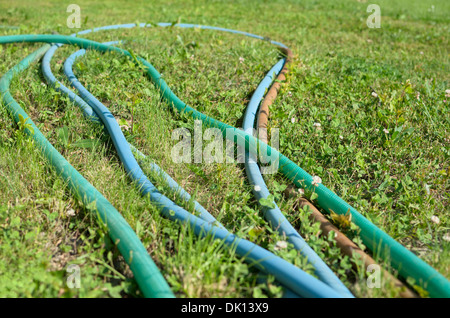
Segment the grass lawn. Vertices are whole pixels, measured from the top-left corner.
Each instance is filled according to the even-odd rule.
[[[0,35],[70,33],[101,26],[128,23],[183,22],[223,27],[265,36],[288,45],[295,54],[289,74],[270,110],[269,129],[278,128],[280,132],[280,152],[312,175],[320,176],[324,184],[375,224],[445,276],[450,279],[450,101],[449,22],[450,2],[442,0],[429,1],[376,1],[381,9],[381,28],[368,28],[368,2],[363,0],[323,1],[171,1],[169,5],[159,1],[76,1],[81,9],[81,29],[67,28],[67,3],[55,0],[0,0]],[[142,297],[130,270],[97,218],[73,196],[66,185],[14,123],[2,104],[0,114],[0,297]],[[143,243],[177,297],[282,297],[283,289],[272,276],[264,276],[220,243],[209,238],[198,239],[190,228],[165,219],[154,206],[142,199],[139,192],[129,180],[109,138],[100,126],[87,121],[75,104],[47,85],[37,62],[12,83],[11,93],[57,150],[121,212]],[[151,83],[132,62],[115,54],[91,51],[77,61],[73,69],[80,82],[125,124],[124,134],[130,142],[170,175],[230,231],[268,249],[311,274],[313,269],[298,252],[289,248],[278,248],[277,242],[284,240],[265,220],[253,195],[242,163],[174,164],[170,151],[177,141],[172,139],[172,132],[181,126],[194,131],[194,121],[171,111]],[[147,59],[161,73],[176,95],[190,106],[225,123],[239,128],[249,99],[259,82],[280,57],[279,50],[264,41],[208,30],[151,27],[98,32],[82,36],[100,42],[124,40],[119,46]],[[368,288],[365,270],[353,268],[349,257],[343,256],[331,238],[320,236],[319,225],[308,221],[308,211],[294,209],[296,199],[282,196],[289,182],[278,174],[264,176],[268,186],[281,210],[315,251],[319,254],[356,297],[399,298],[399,289],[387,283],[380,288]],[[0,44],[0,76],[42,44]],[[63,62],[76,48],[67,45],[59,49],[52,61],[52,70],[58,79],[69,86],[63,72]],[[81,288],[69,288],[66,283],[70,264],[80,265]],[[341,229],[363,247],[355,227]],[[177,195],[157,182],[160,191],[177,201]],[[407,284],[421,296],[429,296],[408,279]],[[396,276],[396,272],[380,259],[381,265]],[[193,207],[178,200],[190,212]],[[151,174],[149,164],[142,167]]]

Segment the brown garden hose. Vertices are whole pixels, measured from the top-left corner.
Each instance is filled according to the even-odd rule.
[[[288,70],[289,65],[292,60],[292,51],[288,48],[279,48],[286,56],[286,61],[282,69],[278,75],[276,79],[269,89],[264,98],[259,108],[259,112],[257,121],[258,138],[268,145],[268,135],[267,131],[269,112],[269,107],[274,101],[281,87],[281,82],[285,81]]]
[[[309,201],[304,198],[299,198],[297,202],[298,207],[301,208],[308,206],[311,212],[310,219],[319,223],[322,231],[322,235],[327,236],[332,230],[335,234],[335,240],[337,245],[341,250],[344,255],[348,255],[352,259],[355,254],[358,254],[363,261],[364,267],[366,270],[369,265],[373,265],[377,264],[373,258],[368,255],[362,250],[352,241],[341,232]],[[281,48],[282,52],[286,55],[286,61],[282,69],[274,82],[266,94],[259,108],[257,122],[258,138],[268,145],[268,135],[267,130],[269,114],[269,108],[273,103],[281,87],[281,83],[285,80],[289,65],[292,61],[292,50]],[[390,281],[394,283],[396,287],[401,288],[400,296],[404,298],[414,298],[419,297],[409,289],[399,280],[387,271],[383,269],[384,277],[388,277]],[[288,188],[287,193],[297,192],[292,188]],[[353,266],[356,267],[356,263],[353,262]]]
[[[304,198],[298,198],[298,208],[302,208],[307,205],[311,212],[310,219],[320,223],[320,227],[322,231],[322,236],[328,236],[332,230],[335,234],[335,238],[336,244],[341,250],[343,254],[349,256],[351,260],[356,253],[363,261],[365,270],[370,265],[377,265],[376,261],[362,250],[351,240],[347,237],[322,214],[311,202]],[[404,298],[415,298],[418,296],[409,289],[399,280],[387,271],[383,270],[384,277],[389,278],[389,280],[395,284],[395,286],[401,289],[400,296]],[[357,264],[353,262],[353,266],[356,268]]]

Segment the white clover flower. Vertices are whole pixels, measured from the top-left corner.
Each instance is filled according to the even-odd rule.
[[[339,137],[342,141],[344,138],[341,134]]]
[[[319,123],[314,123],[313,126],[314,126],[316,130],[321,130],[321,124]]]
[[[274,249],[277,250],[279,250],[287,248],[288,245],[286,241],[278,241],[275,245]]]
[[[448,241],[446,242],[450,242],[450,234],[446,234],[443,236],[443,240]]]
[[[296,122],[296,118],[294,116],[292,119],[291,117],[291,122],[294,123]]]
[[[385,128],[384,130],[383,128],[384,133],[389,134],[389,130]]]
[[[313,176],[313,178],[312,185],[317,186],[322,183],[322,179],[318,176]]]
[[[255,191],[257,192],[261,191],[261,187],[259,185],[255,185],[254,188]]]
[[[371,94],[373,97],[378,98],[378,94],[376,92],[372,92]]]
[[[450,89],[448,89],[445,91],[446,95],[444,96],[449,97],[450,97]]]
[[[439,224],[440,223],[440,219],[436,216],[435,215],[431,216],[431,221],[436,224]]]
[[[241,63],[243,63],[245,59],[243,57],[239,57],[240,64]]]
[[[75,216],[75,211],[73,209],[69,209],[66,213],[67,216]]]
[[[300,195],[304,195],[305,192],[304,189],[300,188],[297,190]]]
[[[376,127],[375,132],[379,132],[379,129],[377,128]]]

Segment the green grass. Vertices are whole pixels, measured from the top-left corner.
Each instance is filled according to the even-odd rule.
[[[450,266],[449,244],[450,140],[449,98],[444,91],[449,88],[448,15],[450,4],[446,1],[379,1],[382,17],[380,30],[366,27],[367,3],[356,1],[311,1],[244,1],[220,2],[178,1],[167,7],[159,2],[140,1],[133,7],[114,1],[99,3],[80,1],[83,29],[119,23],[177,21],[225,27],[267,36],[290,47],[295,55],[289,76],[271,110],[270,128],[280,128],[280,151],[312,175],[319,175],[326,185],[387,233],[411,250],[448,278]],[[90,210],[82,206],[9,117],[4,108],[0,109],[0,297],[141,297],[129,269]],[[86,121],[77,107],[45,84],[38,63],[13,82],[11,93],[59,152],[121,212],[136,232],[178,297],[280,297],[283,291],[272,277],[265,277],[215,240],[196,238],[191,229],[163,218],[155,207],[143,200],[127,176],[108,137],[99,126]],[[193,121],[174,113],[162,102],[154,87],[133,63],[118,55],[89,52],[75,64],[74,71],[80,81],[119,118],[128,123],[131,129],[124,131],[126,138],[170,175],[231,231],[272,251],[310,273],[312,269],[296,251],[276,248],[276,242],[284,239],[271,229],[259,211],[241,164],[173,164],[170,153],[176,142],[170,138],[174,128],[185,127],[193,131]],[[96,41],[126,40],[120,46],[145,58],[154,65],[181,100],[210,116],[234,126],[239,126],[249,98],[261,79],[279,57],[278,50],[264,42],[225,33],[171,28],[152,28],[101,32],[85,36]],[[332,240],[319,235],[319,226],[308,221],[308,211],[294,211],[294,200],[281,195],[288,183],[277,174],[265,178],[279,206],[300,233],[357,297],[397,297],[399,291],[387,284],[380,289],[367,289],[364,271],[352,269],[349,258],[342,256]],[[0,25],[20,25],[20,30],[0,29],[0,35],[55,32],[69,34],[75,31],[66,27],[66,6],[57,1],[22,1],[14,4],[0,3]],[[0,75],[4,73],[40,45],[0,45]],[[61,64],[75,49],[65,45],[55,55],[52,66],[55,75],[66,84]],[[81,270],[81,289],[71,289],[66,286],[67,266],[78,263]],[[159,182],[155,182],[169,198],[178,199]],[[347,232],[360,244],[357,228]],[[432,216],[439,217],[439,224],[432,222]],[[192,207],[179,201],[191,212]],[[322,124],[319,131],[313,123]]]

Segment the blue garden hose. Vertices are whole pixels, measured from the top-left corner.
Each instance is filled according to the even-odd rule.
[[[83,112],[87,118],[95,122],[101,122],[94,110],[82,99],[78,95],[74,93],[55,78],[51,70],[50,65],[51,60],[57,49],[63,45],[59,44],[55,44],[46,53],[42,61],[42,69],[44,76],[50,85],[71,99]],[[167,174],[153,162],[151,164],[151,169],[159,174],[170,188],[181,196],[181,198],[187,202],[191,199],[191,196],[182,188]],[[223,228],[223,226],[212,216],[196,201],[194,201],[195,207],[194,205],[195,211],[199,212],[199,217],[204,220],[215,225]],[[137,155],[137,160],[146,158],[146,156],[129,143],[130,148],[136,157]],[[285,290],[284,297],[298,297],[298,295],[289,290]],[[77,55],[72,55],[73,61],[78,56],[80,56],[85,53],[84,49],[77,52]],[[104,44],[111,45],[119,43],[115,41],[113,42],[104,43]]]
[[[58,48],[62,46],[62,44],[55,44],[47,51],[42,60],[42,72],[48,83],[55,89],[70,98],[82,111],[86,118],[94,122],[101,122],[94,110],[86,102],[56,79],[51,70],[50,63],[53,56]],[[191,196],[181,187],[166,173],[158,166],[155,163],[151,162],[151,169],[162,177],[164,182],[185,201],[189,203]],[[193,201],[195,205],[194,209],[199,213],[199,217],[204,220],[219,227],[225,228],[215,218],[196,201]],[[139,159],[146,159],[146,156],[136,149],[133,145],[128,144],[139,162]],[[291,298],[300,297],[290,290],[285,288],[284,297]],[[103,43],[110,45],[117,44],[118,40],[113,42]],[[85,49],[78,51],[80,55],[85,53]]]
[[[123,162],[128,174],[133,181],[138,181],[138,186],[143,196],[149,195],[151,202],[163,208],[163,213],[165,208],[170,205],[172,210],[179,212],[179,214],[174,216],[176,221],[176,219],[185,221],[184,218],[189,218],[188,212],[176,205],[166,197],[159,193],[147,178],[135,160],[129,148],[125,138],[117,122],[107,108],[82,86],[73,73],[72,68],[74,63],[77,58],[85,54],[85,50],[79,50],[70,56],[66,61],[64,65],[64,71],[72,86],[76,88],[81,96],[92,108],[98,115],[107,128],[122,162]],[[265,258],[264,254],[271,253],[261,249],[254,254],[245,248],[236,252],[242,257],[246,255],[253,261]],[[220,238],[222,239],[231,234],[223,228],[224,232]],[[281,267],[278,272],[284,272],[288,269]],[[237,243],[238,247],[242,243]],[[283,281],[278,278],[281,283]],[[291,288],[289,285],[285,287]]]
[[[347,288],[324,262],[305,241],[286,218],[275,202],[272,202],[273,207],[265,206],[260,204],[260,207],[263,212],[265,217],[270,223],[273,229],[276,229],[281,235],[286,236],[287,240],[300,252],[315,269],[315,273],[319,278],[341,294],[348,297],[354,297]],[[259,105],[265,94],[265,92],[282,69],[286,60],[282,59],[271,69],[257,87],[250,100],[243,119],[243,130],[251,134],[254,128],[256,115]],[[259,168],[256,155],[246,151],[245,160],[245,170],[250,183],[253,187],[253,193],[258,202],[262,199],[267,199],[270,193],[265,183]]]
[[[50,62],[57,49],[63,45],[59,44],[54,44],[47,52],[44,56],[42,62],[42,72],[48,83],[56,90],[64,94],[80,108],[85,116],[90,120],[96,122],[101,122],[94,110],[81,98],[66,87],[61,82],[56,79],[51,70],[50,66]],[[171,190],[178,194],[180,198],[187,202],[191,201],[191,196],[155,163],[151,162],[150,164],[151,170],[157,173]],[[206,221],[217,225],[223,227],[207,210],[196,201],[194,201],[194,208],[202,219]],[[145,155],[130,144],[130,147],[135,156],[141,159],[146,159]],[[118,41],[104,43],[108,45],[117,44]],[[79,52],[82,54],[86,51],[82,50],[83,53]]]

